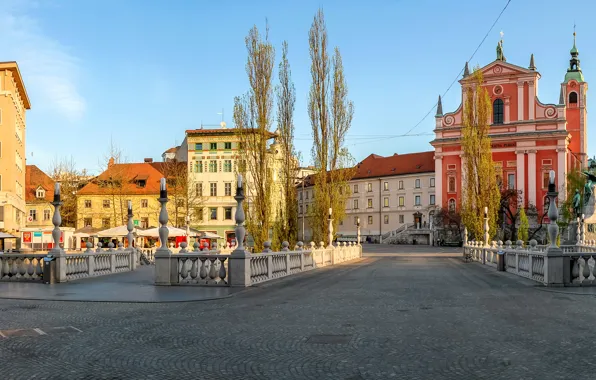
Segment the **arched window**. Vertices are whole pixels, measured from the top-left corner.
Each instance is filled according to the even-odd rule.
[[[578,97],[577,92],[570,92],[569,97],[569,103],[575,105],[577,105],[578,101]]]
[[[504,105],[502,99],[496,99],[493,103],[493,124],[503,124]]]
[[[448,206],[449,212],[455,212],[456,208],[456,203],[455,199],[451,198],[448,203]]]

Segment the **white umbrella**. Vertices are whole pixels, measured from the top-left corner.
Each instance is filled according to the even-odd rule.
[[[128,232],[127,225],[124,225],[116,227],[97,232],[97,235],[101,237],[124,237],[128,235]],[[138,232],[135,227],[134,229],[133,227],[133,234],[137,233]]]
[[[139,236],[150,237],[159,237],[159,227],[156,227],[145,230],[137,232]],[[173,237],[186,236],[186,231],[187,230],[178,228],[171,226],[167,226],[167,228],[169,232],[168,236]]]
[[[222,239],[224,238],[216,234],[209,232],[201,232],[201,236],[200,237],[204,239]]]

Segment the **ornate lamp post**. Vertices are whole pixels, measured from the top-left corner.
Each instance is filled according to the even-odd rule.
[[[169,251],[168,246],[168,238],[169,232],[167,226],[168,218],[168,214],[166,204],[168,201],[167,195],[166,180],[165,178],[161,178],[160,183],[160,197],[158,200],[161,205],[161,209],[159,215],[159,222],[161,225],[159,232],[160,246],[156,251],[164,252]]]
[[[186,238],[187,244],[191,245],[190,244],[190,217],[187,213],[186,220]]]
[[[360,223],[360,219],[361,218],[357,217],[357,244],[360,245],[361,241],[361,234]]]
[[[484,209],[484,246],[487,247],[488,247],[489,243],[489,232],[488,213],[488,207],[485,206]]]
[[[247,256],[244,245],[244,240],[246,233],[245,226],[244,228],[245,214],[243,208],[243,202],[245,198],[243,189],[242,184],[242,176],[240,173],[237,178],[237,189],[236,194],[234,198],[237,202],[237,207],[235,216],[236,222],[235,232],[236,240],[236,246],[232,254],[236,256]]]
[[[61,233],[60,227],[62,220],[60,212],[60,208],[63,203],[60,198],[60,183],[56,182],[54,192],[54,199],[52,203],[55,209],[52,221],[54,228],[52,234],[54,245],[53,249],[50,251],[54,256],[59,255],[63,252],[60,246],[60,240],[62,232]]]
[[[332,208],[329,208],[328,219],[328,231],[329,229],[328,238],[328,247],[333,247],[333,226],[332,221],[333,223],[332,214]]]
[[[132,201],[128,200],[128,219],[127,228],[128,232],[127,236],[128,244],[128,248],[133,249],[133,243],[134,239],[133,232],[134,228],[133,217],[132,205]]]
[[[550,223],[548,226],[548,231],[550,242],[549,249],[554,248],[558,248],[556,241],[559,231],[559,227],[557,224],[558,214],[558,210],[556,204],[556,199],[558,195],[558,191],[556,190],[555,179],[555,171],[551,170],[549,173],[549,183],[547,195],[549,199],[549,203],[548,216]]]

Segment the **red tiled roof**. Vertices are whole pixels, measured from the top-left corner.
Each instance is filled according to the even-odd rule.
[[[158,168],[160,163],[125,163],[123,164],[114,164],[79,190],[78,195],[96,195],[109,194],[114,190],[109,186],[103,187],[99,186],[102,181],[106,181],[111,178],[122,181],[122,187],[117,189],[119,194],[128,195],[159,194],[160,180],[164,175]],[[146,183],[145,187],[139,187],[135,181],[135,178],[146,178]]]
[[[373,178],[420,173],[427,173],[434,172],[435,168],[434,161],[434,151],[428,151],[426,152],[412,153],[399,155],[397,153],[389,157],[385,157],[374,154],[370,155],[361,162],[355,167],[356,172],[352,178],[352,180],[369,178]],[[314,186],[314,175],[310,175],[305,178],[304,187]],[[301,181],[296,187],[302,187]]]
[[[45,173],[35,165],[26,165],[25,192],[25,198],[26,202],[42,201],[36,197],[36,190],[41,186],[45,191],[45,196],[44,201],[50,202],[53,201],[54,189],[54,181]]]

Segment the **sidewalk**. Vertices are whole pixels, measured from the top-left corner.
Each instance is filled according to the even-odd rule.
[[[233,293],[243,290],[229,287],[214,287],[180,286],[163,287],[154,285],[154,266],[139,266],[136,271],[77,280],[72,282],[50,285],[38,283],[14,282],[0,282],[0,299],[44,300],[61,301],[110,302],[143,303],[156,303],[202,301],[220,299],[230,297]]]

